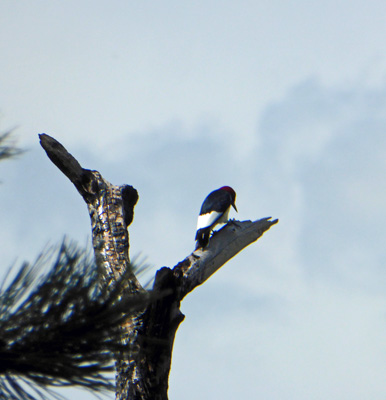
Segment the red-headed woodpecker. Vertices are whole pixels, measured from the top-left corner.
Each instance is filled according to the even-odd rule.
[[[228,222],[228,217],[231,205],[237,212],[237,209],[235,203],[236,195],[235,191],[229,186],[224,186],[211,192],[205,199],[201,208],[197,223],[197,230],[195,239],[197,242],[196,249],[200,247],[204,248],[208,245],[211,232],[217,224]]]

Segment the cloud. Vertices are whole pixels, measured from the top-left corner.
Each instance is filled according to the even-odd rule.
[[[280,224],[262,238],[260,243],[246,250],[195,293],[189,301],[196,302],[196,296],[205,304],[211,302],[204,317],[201,308],[188,305],[190,318],[198,322],[184,322],[191,331],[177,337],[177,354],[191,344],[195,350],[189,356],[189,373],[194,374],[196,381],[204,382],[206,393],[229,399],[239,397],[280,399],[341,398],[360,399],[369,394],[375,399],[382,399],[384,386],[380,372],[384,367],[382,352],[385,329],[384,287],[386,275],[383,267],[385,259],[384,203],[386,191],[382,184],[385,174],[386,88],[349,87],[329,88],[314,80],[308,80],[289,91],[280,101],[268,107],[260,118],[259,139],[254,166],[250,165],[250,180],[243,181],[250,204],[245,206],[251,214],[259,206],[280,218]],[[183,378],[184,371],[176,371],[175,384]],[[250,307],[242,303],[241,298],[250,298]],[[200,331],[193,330],[199,322]],[[208,373],[212,379],[204,381]],[[241,386],[230,382],[244,382]]]
[[[300,262],[308,269],[328,271],[345,267],[336,265],[338,256],[344,259],[357,258],[352,267],[364,262],[367,257],[374,272],[378,270],[385,253],[381,244],[385,239],[382,228],[386,217],[383,207],[386,191],[381,183],[386,171],[386,146],[384,133],[386,126],[386,91],[384,86],[378,89],[353,87],[331,88],[323,86],[317,80],[307,80],[294,88],[279,102],[268,107],[260,119],[260,162],[256,170],[258,175],[256,180],[262,182],[265,191],[270,191],[271,205],[277,215],[286,218],[291,225],[291,236],[290,241],[301,258]]]
[[[384,314],[385,260],[385,136],[386,92],[384,83],[385,47],[384,2],[377,1],[338,7],[334,1],[295,5],[273,2],[265,4],[225,2],[220,9],[214,2],[183,4],[115,4],[115,8],[96,1],[92,8],[71,1],[44,6],[5,2],[0,5],[4,40],[0,45],[2,58],[8,62],[0,64],[1,104],[5,126],[21,125],[17,132],[32,150],[17,161],[1,163],[0,208],[2,226],[0,237],[4,270],[15,258],[32,260],[47,242],[57,243],[65,233],[83,243],[90,234],[89,218],[84,203],[71,184],[46,157],[37,143],[36,133],[44,131],[60,140],[85,168],[98,169],[112,184],[130,183],[138,189],[140,197],[130,231],[131,254],[142,253],[155,268],[174,265],[193,249],[196,219],[201,203],[208,192],[226,183],[236,188],[239,219],[256,219],[270,215],[281,220],[256,244],[250,246],[184,301],[182,307],[187,317],[177,333],[171,380],[171,398],[204,398],[335,399],[384,399],[382,351],[385,333]]]
[[[202,201],[209,191],[224,184],[235,186],[240,219],[255,219],[271,215],[281,221],[257,243],[249,247],[183,301],[182,310],[187,317],[179,329],[176,339],[170,385],[171,397],[232,399],[236,397],[282,399],[341,398],[362,399],[365,393],[370,393],[373,399],[381,399],[383,379],[377,371],[382,371],[381,349],[385,332],[384,319],[384,251],[385,190],[382,184],[385,174],[385,88],[374,89],[359,86],[329,87],[315,79],[301,82],[261,113],[256,137],[238,152],[237,133],[224,130],[212,120],[197,125],[193,130],[178,120],[119,139],[116,157],[99,157],[87,148],[68,148],[85,167],[98,169],[110,182],[132,184],[139,190],[140,198],[130,231],[132,255],[140,251],[155,268],[165,265],[172,267],[193,249],[196,218]],[[19,160],[9,164],[2,188],[7,194],[0,199],[3,215],[3,242],[12,254],[36,251],[51,237],[61,238],[63,233],[82,238],[90,229],[86,208],[73,187],[47,159],[43,151],[35,149]]]

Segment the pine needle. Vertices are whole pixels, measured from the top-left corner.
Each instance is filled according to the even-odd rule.
[[[150,300],[147,294],[129,295],[124,293],[127,277],[123,276],[111,290],[102,290],[94,262],[84,251],[64,241],[56,253],[52,251],[41,255],[33,265],[24,263],[12,281],[0,294],[0,397],[10,399],[26,399],[31,400],[58,397],[49,387],[62,386],[78,386],[97,393],[115,389],[105,374],[114,370],[114,353],[129,350],[122,345],[120,327],[128,317],[142,310]],[[42,277],[37,276],[42,267],[52,263],[50,271]]]

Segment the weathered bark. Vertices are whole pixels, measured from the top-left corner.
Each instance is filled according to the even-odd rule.
[[[199,249],[194,252],[184,260],[174,267],[174,275],[180,276],[178,288],[179,292],[179,297],[181,300],[191,291],[206,280],[229,260],[244,248],[262,236],[265,231],[278,222],[278,220],[273,220],[269,217],[254,222],[250,221],[238,221],[232,220],[220,230],[214,233],[211,239],[209,246],[203,251]]]
[[[138,198],[137,191],[129,185],[115,186],[103,179],[99,172],[82,168],[78,162],[61,144],[51,137],[45,134],[40,134],[40,141],[42,146],[51,160],[70,180],[75,186],[87,204],[91,220],[92,230],[92,239],[96,262],[100,270],[101,280],[106,287],[112,283],[125,271],[131,268],[129,257],[129,240],[127,228],[133,219],[134,207]],[[121,399],[128,398],[118,396],[118,393],[125,393],[129,384],[135,379],[137,366],[128,354],[119,354],[117,358],[117,374],[116,378],[117,398]],[[123,342],[129,344],[131,349],[138,348],[137,342],[138,338],[138,329],[141,325],[141,314],[129,317],[123,329]],[[144,290],[132,272],[127,282],[127,294],[139,293]]]
[[[191,291],[206,280],[230,259],[244,248],[256,240],[277,221],[266,218],[254,222],[248,221],[231,221],[222,229],[214,234],[207,248],[196,250],[172,269],[165,267],[157,271],[153,288],[156,300],[138,315],[131,316],[123,328],[125,343],[130,343],[137,351],[126,354],[117,355],[116,400],[167,400],[168,380],[175,334],[184,317],[180,310],[180,302]],[[137,191],[129,185],[115,186],[103,179],[99,172],[82,168],[75,158],[56,140],[45,134],[40,134],[40,141],[42,146],[53,163],[70,179],[87,204],[91,219],[93,245],[96,259],[105,283],[109,285],[130,266],[129,253],[129,239],[127,228],[133,220],[134,207],[138,199]],[[128,293],[138,293],[144,290],[132,272],[127,289]]]

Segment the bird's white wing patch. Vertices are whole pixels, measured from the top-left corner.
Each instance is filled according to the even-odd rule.
[[[211,212],[206,214],[199,215],[197,223],[197,230],[209,227],[219,219],[223,213],[214,211]]]

